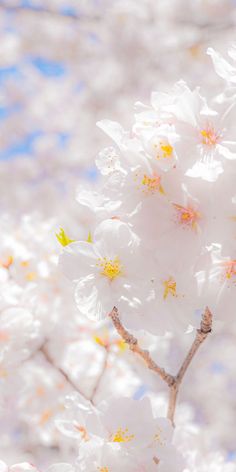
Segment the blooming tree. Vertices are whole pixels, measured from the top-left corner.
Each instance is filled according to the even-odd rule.
[[[229,48],[229,60],[212,48],[204,55],[203,50],[216,31],[227,34],[234,24],[234,2],[190,2],[185,10],[183,1],[167,2],[82,2],[70,1],[70,9],[64,9],[64,2],[19,2],[11,0],[0,5],[4,12],[2,24],[7,33],[2,46],[2,63],[8,66],[36,50],[40,56],[43,42],[51,42],[46,63],[32,58],[22,63],[25,91],[19,84],[6,81],[6,109],[14,108],[17,101],[19,116],[9,115],[2,131],[5,153],[11,129],[17,128],[18,137],[23,136],[29,123],[42,130],[34,140],[35,161],[1,162],[2,200],[0,271],[1,288],[0,341],[1,472],[81,472],[152,472],[222,472],[235,472],[235,367],[232,359],[235,355],[235,327],[234,298],[236,270],[235,241],[235,170],[236,148],[234,124],[236,67],[235,47]],[[85,156],[92,155],[99,142],[108,140],[98,133],[95,142],[91,139],[94,116],[111,141],[96,157],[96,184],[89,185]],[[145,96],[159,70],[159,90],[152,93],[150,104],[136,103],[132,127],[127,124],[126,108],[135,95]],[[125,125],[99,118],[108,114],[111,99],[116,101],[116,115]],[[180,74],[183,61],[189,62],[189,86],[183,81],[170,85]],[[61,51],[55,38],[63,38],[67,73],[61,65]],[[205,90],[196,86],[212,58],[213,66],[205,78]],[[59,77],[56,86],[41,72],[46,69]],[[105,52],[107,57],[96,81],[97,61]],[[25,108],[25,97],[36,85],[38,92]],[[145,64],[148,71],[143,91],[140,78]],[[15,194],[6,199],[13,173]],[[174,61],[177,48],[181,49],[181,61]],[[91,52],[92,42],[100,51],[95,57]],[[132,35],[138,28],[141,32],[135,43]],[[18,43],[13,29],[22,30]],[[62,139],[65,147],[58,150],[58,138]],[[107,29],[103,30],[102,13],[106,18]],[[158,55],[153,54],[153,43],[157,43]],[[122,28],[120,42],[114,40]],[[14,29],[8,26],[13,14]],[[187,23],[194,12],[194,24]],[[170,32],[167,41],[163,26]],[[77,136],[77,123],[83,123]],[[81,17],[83,27],[76,29]],[[111,95],[104,93],[109,84]],[[127,67],[133,55],[133,67]],[[69,162],[64,160],[65,153],[69,154]],[[31,17],[31,28],[25,28]],[[52,153],[56,160],[47,159]]]

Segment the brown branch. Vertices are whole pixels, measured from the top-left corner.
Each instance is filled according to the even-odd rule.
[[[166,382],[169,387],[174,384],[175,378],[166,372],[165,369],[160,367],[151,357],[149,351],[143,349],[138,345],[138,340],[125,329],[120,320],[117,308],[114,307],[109,315],[112,320],[113,324],[117,331],[125,342],[129,347],[129,349],[139,355],[146,363],[148,368],[153,371],[161,377],[164,382]]]
[[[175,378],[175,382],[170,388],[170,395],[169,399],[168,412],[167,416],[171,421],[174,425],[174,417],[177,399],[179,388],[181,384],[185,374],[193,358],[198,350],[200,346],[205,340],[212,329],[212,315],[208,307],[206,307],[205,311],[202,315],[201,326],[200,324],[200,329],[197,330],[195,338],[186,357],[185,358]]]
[[[120,320],[117,308],[115,306],[109,315],[112,320],[113,324],[117,331],[128,346],[129,346],[130,350],[137,354],[144,360],[147,365],[147,367],[161,377],[164,382],[166,382],[170,390],[168,410],[167,416],[171,421],[174,427],[174,417],[179,389],[185,374],[195,354],[212,329],[212,314],[207,306],[202,316],[200,328],[197,330],[196,335],[191,347],[178,372],[176,376],[173,376],[165,371],[166,370],[157,365],[150,355],[149,351],[144,350],[140,347],[136,338],[125,329]]]

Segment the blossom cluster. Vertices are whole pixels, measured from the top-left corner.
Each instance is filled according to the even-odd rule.
[[[153,334],[161,334],[168,330],[186,330],[189,325],[196,326],[199,320],[198,312],[207,304],[216,317],[225,321],[234,319],[235,253],[235,196],[234,192],[236,148],[234,140],[234,94],[219,104],[215,98],[208,104],[198,89],[191,90],[185,83],[179,82],[170,93],[152,93],[151,106],[137,105],[134,124],[130,132],[126,132],[118,123],[105,120],[97,124],[115,141],[115,146],[107,148],[99,154],[96,162],[102,177],[99,191],[82,190],[78,192],[77,201],[96,213],[96,224],[90,241],[76,241],[66,246],[61,261],[64,271],[72,280],[76,280],[76,301],[80,311],[92,319],[100,319],[107,316],[113,305],[116,305],[127,327],[146,330]]]
[[[234,137],[234,89],[228,89],[227,98],[222,94],[207,101],[199,88],[191,89],[181,80],[168,92],[156,92],[152,94],[150,106],[136,104],[134,125],[130,131],[124,130],[118,123],[107,120],[97,123],[113,141],[114,145],[99,153],[96,163],[101,174],[100,187],[96,192],[92,190],[78,190],[77,201],[94,212],[94,225],[89,240],[69,241],[65,246],[60,262],[64,272],[75,283],[75,299],[80,313],[92,320],[107,319],[114,304],[117,308],[125,328],[144,331],[153,335],[164,335],[167,331],[177,334],[199,326],[199,315],[207,304],[216,319],[224,323],[234,323],[234,298],[236,269],[235,254],[235,192],[234,188],[236,151]],[[218,72],[231,83],[235,78],[233,66],[226,68],[223,60],[214,50],[208,49]],[[132,443],[135,433],[130,432],[127,416],[126,425],[121,425],[118,430],[123,442]],[[161,457],[156,446],[156,453],[152,452],[152,468],[161,470]],[[115,470],[113,465],[105,465],[100,456],[99,469]],[[229,54],[234,59],[235,55],[233,47]],[[87,427],[83,426],[83,432],[87,435]],[[110,429],[110,443],[114,436]],[[151,421],[145,431],[146,435],[150,428]],[[82,459],[86,471],[86,459]],[[122,409],[126,410],[126,399]],[[141,446],[135,450],[137,456]],[[122,446],[119,450],[122,458]]]

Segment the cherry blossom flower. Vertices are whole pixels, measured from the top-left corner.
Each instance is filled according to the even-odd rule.
[[[142,288],[142,281],[140,260],[135,257],[139,248],[139,241],[137,237],[131,230],[127,224],[115,219],[116,220],[106,220],[97,228],[94,234],[94,242],[92,243],[81,241],[66,246],[64,252],[61,257],[61,263],[65,274],[73,280],[77,281],[76,286],[76,302],[78,307],[81,312],[90,318],[98,320],[106,316],[114,305],[118,305],[123,295],[131,290],[131,287],[137,287]]]

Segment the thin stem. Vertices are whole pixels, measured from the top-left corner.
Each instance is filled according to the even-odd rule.
[[[179,388],[181,384],[187,370],[193,358],[198,350],[200,346],[211,332],[212,328],[212,314],[207,306],[204,313],[203,313],[201,322],[200,329],[197,330],[195,338],[181,366],[175,378],[175,382],[170,388],[170,392],[168,410],[167,416],[171,421],[174,426],[174,418]]]
[[[177,399],[179,388],[179,384],[178,384],[175,382],[171,388],[170,386],[169,398],[167,414],[167,418],[170,419],[171,423],[172,423],[173,427],[175,426],[174,419],[177,401]]]
[[[197,330],[196,335],[196,336],[190,349],[180,368],[176,377],[177,380],[180,384],[185,374],[187,369],[193,358],[195,354],[212,329],[212,315],[207,306],[204,313],[203,313],[201,322],[200,329]]]

